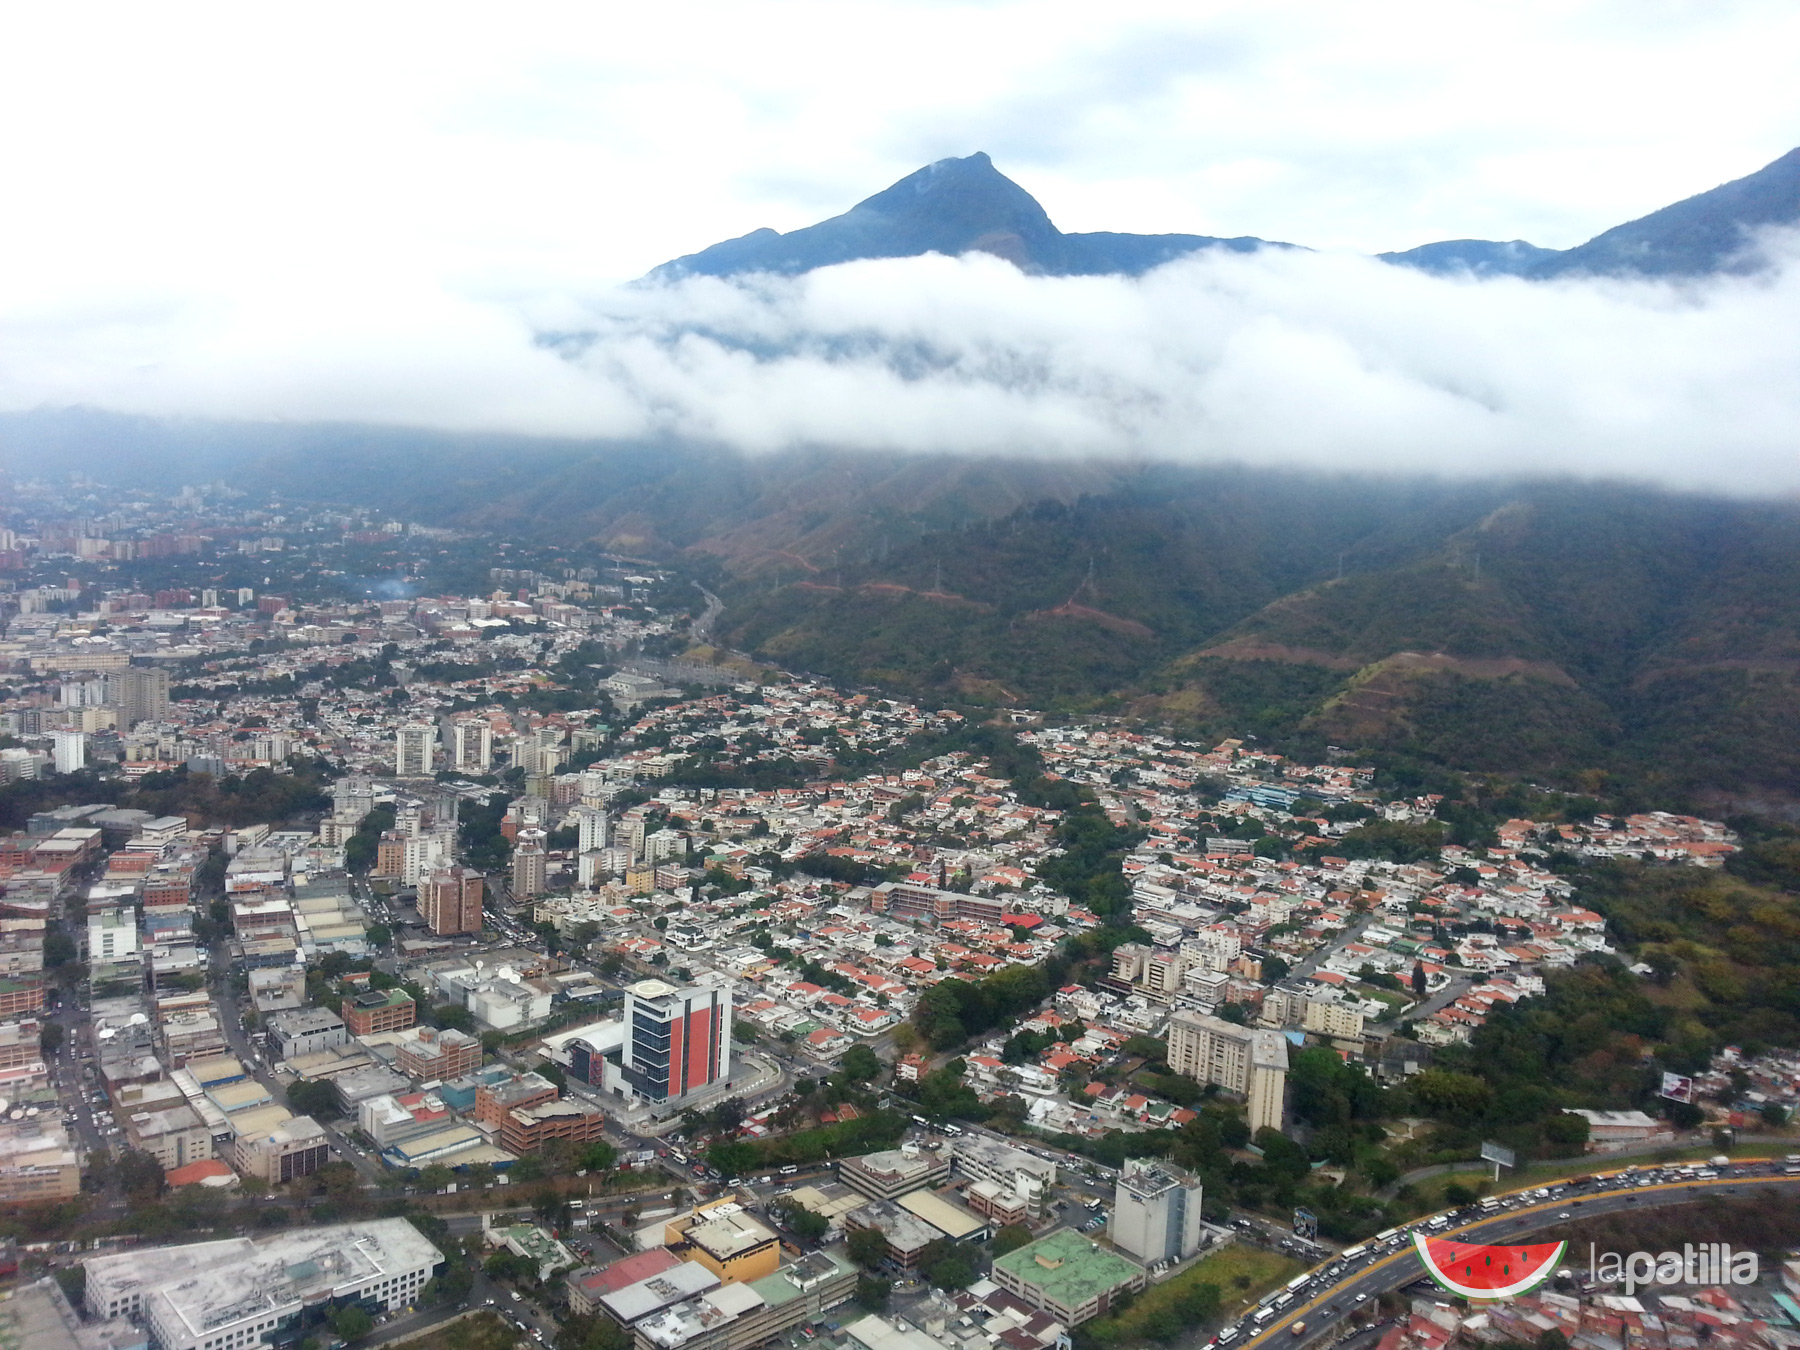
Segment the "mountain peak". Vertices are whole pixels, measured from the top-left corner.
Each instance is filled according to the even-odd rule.
[[[1262,246],[1260,239],[1223,240],[1187,235],[1063,234],[1031,194],[995,167],[987,152],[935,160],[840,215],[785,234],[764,228],[661,265],[650,274],[653,279],[674,280],[693,275],[725,276],[755,272],[794,274],[853,260],[983,252],[1004,258],[1025,271],[1056,275],[1119,273],[1137,274],[1199,248],[1222,246],[1242,251]]]

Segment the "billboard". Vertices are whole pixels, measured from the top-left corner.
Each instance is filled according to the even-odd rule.
[[[1480,1151],[1480,1159],[1510,1168],[1516,1167],[1516,1155],[1515,1151],[1493,1142],[1483,1142]]]
[[[1692,1104],[1694,1100],[1694,1085],[1691,1077],[1665,1072],[1661,1075],[1660,1097],[1679,1102]]]

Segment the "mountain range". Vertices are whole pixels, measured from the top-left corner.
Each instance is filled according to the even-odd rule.
[[[566,441],[339,425],[148,419],[78,409],[0,414],[0,468],[35,477],[70,472],[150,488],[217,478],[310,501],[336,496],[412,520],[668,560],[714,587],[727,601],[717,638],[787,667],[930,701],[1137,717],[1207,735],[1252,734],[1307,754],[1378,754],[1427,776],[1438,767],[1532,775],[1647,801],[1800,811],[1800,506],[1572,482],[1451,481],[1054,458],[855,454],[822,447],[752,456],[694,443]],[[652,277],[799,271],[854,259],[984,250],[1043,274],[1140,273],[1185,253],[1295,246],[1187,235],[1062,234],[1029,194],[978,155],[933,164],[834,219],[784,235],[764,230],[665,264]],[[1559,252],[1521,242],[1449,241],[1382,257],[1427,270],[1549,278],[1582,273],[1692,275],[1749,267],[1754,230],[1800,219],[1800,150],[1755,173]]]
[[[1251,251],[1296,246],[1252,237],[1224,238],[1191,234],[1062,233],[1032,196],[980,153],[931,163],[838,216],[785,234],[765,228],[664,263],[649,275],[656,280],[758,273],[795,274],[852,260],[982,252],[1005,258],[1024,270],[1047,275],[1140,274],[1180,257],[1207,250]],[[1523,241],[1451,240],[1378,255],[1385,261],[1432,272],[1548,278],[1576,274],[1682,276],[1755,269],[1755,231],[1800,222],[1800,148],[1751,174],[1604,232],[1571,250],[1545,249]]]
[[[217,477],[306,500],[335,495],[421,521],[668,560],[706,582],[727,601],[717,638],[777,664],[933,702],[1125,715],[1206,735],[1250,734],[1313,755],[1333,746],[1399,763],[1532,775],[1597,791],[1636,791],[1647,804],[1800,811],[1800,507],[1598,484],[1386,479],[1240,468],[946,455],[886,457],[812,449],[754,456],[679,444],[596,444],[325,425],[177,423],[80,412],[0,415],[0,466],[29,475],[74,469],[153,487]]]

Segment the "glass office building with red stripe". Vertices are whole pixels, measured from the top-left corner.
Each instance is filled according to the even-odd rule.
[[[656,1102],[675,1101],[717,1085],[729,1078],[731,1039],[731,988],[676,987],[657,980],[649,980],[630,986],[626,991],[621,1069],[623,1077],[637,1095]]]

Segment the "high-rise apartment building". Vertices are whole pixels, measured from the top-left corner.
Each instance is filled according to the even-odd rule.
[[[568,757],[568,749],[563,743],[563,731],[556,727],[544,727],[528,732],[519,737],[514,746],[514,763],[525,770],[527,775],[536,777],[555,774]]]
[[[54,770],[60,774],[76,773],[86,767],[87,736],[85,732],[69,728],[59,728],[52,731]]]
[[[1284,1111],[1285,1077],[1287,1070],[1287,1040],[1279,1031],[1253,1030],[1219,1018],[1182,1010],[1171,1016],[1168,1034],[1168,1064],[1174,1072],[1245,1095],[1249,1105],[1249,1125],[1252,1132],[1265,1127],[1281,1130]]]
[[[460,772],[485,774],[490,770],[492,763],[493,735],[492,727],[487,721],[479,719],[468,719],[455,722],[452,727],[452,750],[453,768]]]
[[[624,1011],[624,1040],[621,1064],[624,1079],[638,1095],[660,1102],[678,1100],[722,1082],[729,1078],[731,1041],[731,988],[676,987],[657,980],[646,980],[627,988]]]
[[[455,866],[433,873],[419,883],[418,907],[425,924],[439,936],[480,932],[483,926],[484,874],[459,866]]]
[[[1204,1233],[1201,1212],[1202,1186],[1195,1177],[1169,1164],[1145,1158],[1128,1158],[1115,1186],[1115,1204],[1108,1231],[1114,1246],[1148,1265],[1160,1261],[1180,1261],[1198,1252]]]
[[[1280,1132],[1284,1129],[1285,1109],[1285,1080],[1288,1067],[1288,1042],[1285,1036],[1273,1031],[1259,1031],[1253,1034],[1251,1073],[1247,1094],[1248,1114],[1247,1122],[1253,1136],[1259,1129],[1268,1128]]]
[[[584,854],[594,850],[604,850],[608,844],[608,819],[604,810],[582,805],[576,811],[579,834],[578,851]]]
[[[610,876],[607,855],[604,850],[595,849],[580,853],[578,860],[578,883],[584,889],[596,889]]]
[[[429,832],[405,837],[402,841],[400,877],[403,885],[418,885],[427,877],[449,863],[454,854],[455,836],[452,832],[433,829]]]
[[[540,843],[533,839],[525,839],[516,847],[513,856],[512,889],[515,900],[525,899],[543,893],[546,884],[547,862],[545,853]]]
[[[133,666],[109,674],[106,679],[108,700],[116,709],[121,729],[128,730],[141,721],[165,721],[169,713],[169,675],[166,669]]]
[[[436,749],[437,727],[429,723],[409,723],[400,727],[396,734],[396,775],[402,777],[423,777],[433,774]]]

